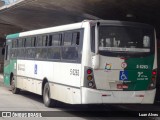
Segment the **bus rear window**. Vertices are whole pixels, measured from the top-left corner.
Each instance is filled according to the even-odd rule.
[[[100,26],[99,31],[99,53],[104,55],[108,55],[110,54],[114,55],[119,54],[117,55],[125,54],[130,55],[134,53],[135,55],[144,53],[146,54],[151,53],[154,49],[154,39],[153,35],[154,35],[153,29],[147,28],[136,27],[126,26]]]

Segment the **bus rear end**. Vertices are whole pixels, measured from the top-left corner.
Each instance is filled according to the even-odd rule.
[[[152,104],[154,101],[156,89],[155,87],[156,85],[157,63],[156,43],[155,39],[154,28],[148,25],[137,23],[124,22],[104,21],[100,21],[95,23],[91,28],[92,33],[91,44],[92,53],[91,62],[92,60],[91,66],[85,66],[84,75],[84,87],[82,87],[82,103],[133,103],[148,104]]]

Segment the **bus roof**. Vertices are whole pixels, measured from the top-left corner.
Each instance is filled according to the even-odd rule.
[[[7,35],[6,39],[10,39],[17,38],[19,37],[19,33],[17,33],[13,34]]]
[[[143,26],[153,27],[153,26],[143,23],[131,22],[127,21],[123,21],[109,20],[84,20],[84,21],[77,23],[70,24],[57,26],[53,27],[51,27],[40,29],[28,31],[24,32],[18,33],[7,35],[6,39],[12,39],[22,37],[35,35],[42,34],[50,33],[55,32],[65,31],[67,30],[78,29],[82,28],[82,24],[85,22],[90,22],[94,23],[98,22],[103,23],[109,25],[124,25]]]
[[[12,39],[22,37],[36,35],[40,34],[44,34],[49,33],[62,31],[76,29],[80,29],[82,26],[82,22],[78,23],[70,24],[58,26],[45,28],[41,29],[33,30],[19,33],[11,34],[10,34],[6,36],[6,39]]]

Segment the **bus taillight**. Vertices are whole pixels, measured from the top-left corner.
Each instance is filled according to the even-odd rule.
[[[92,69],[93,68],[87,67],[85,67],[85,77],[84,75],[85,79],[84,86],[89,88],[96,89],[96,87],[94,77],[94,73]]]
[[[152,72],[152,81],[155,81],[156,79],[157,72],[158,71],[154,70]]]
[[[93,82],[89,82],[88,85],[89,87],[93,87],[94,86]]]
[[[154,89],[156,86],[156,77],[157,73],[156,69],[152,71],[151,84],[150,82],[149,89]]]
[[[154,70],[153,72],[152,70],[152,74],[153,76],[157,74],[158,73]]]
[[[88,75],[87,79],[90,81],[93,79],[92,75]]]
[[[90,70],[89,68],[87,71],[87,74],[91,74],[92,72],[91,68]]]

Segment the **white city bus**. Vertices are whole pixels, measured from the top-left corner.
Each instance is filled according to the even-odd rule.
[[[94,104],[117,103],[135,103],[144,104],[148,103],[152,104],[154,101],[156,89],[155,87],[157,70],[157,61],[156,42],[154,28],[149,25],[140,23],[116,21],[94,20],[86,20],[79,23],[71,24],[47,28],[14,34],[7,35],[4,70],[4,81],[5,85],[11,86],[13,93],[17,93],[21,90],[29,91],[43,96],[45,106],[55,105],[57,100],[58,101],[71,104]]]

